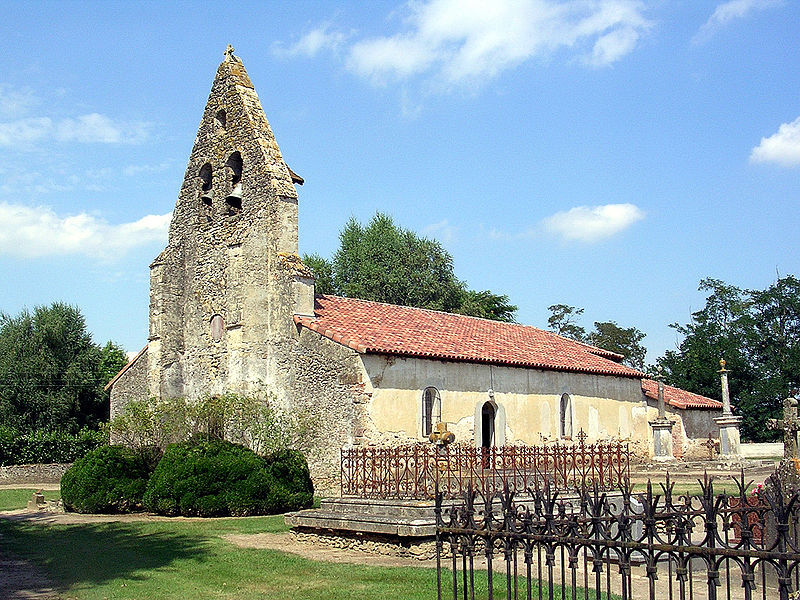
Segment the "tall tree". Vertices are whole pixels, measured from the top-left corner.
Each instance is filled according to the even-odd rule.
[[[622,362],[638,370],[644,370],[645,366],[646,349],[641,343],[646,334],[634,327],[623,328],[612,321],[607,322],[594,322],[595,329],[587,337],[587,343],[619,354],[624,357]]]
[[[551,330],[560,335],[581,342],[585,342],[587,337],[586,330],[581,326],[577,324],[577,320],[584,314],[584,308],[578,308],[564,304],[556,304],[548,307],[551,314],[548,320],[548,325]]]
[[[398,227],[388,215],[377,213],[366,227],[352,217],[340,233],[340,246],[330,262],[316,254],[303,256],[303,260],[316,273],[316,291],[382,302],[439,310],[504,321],[513,321],[517,307],[511,304],[508,297],[490,292],[469,290],[454,274],[452,257],[437,241],[417,236],[414,232]]]
[[[691,315],[691,323],[671,326],[684,336],[676,350],[668,351],[656,362],[664,367],[669,383],[714,398],[720,399],[719,360],[724,358],[731,373],[729,378],[732,399],[743,419],[742,434],[744,438],[756,441],[775,439],[778,434],[764,427],[766,419],[780,415],[781,402],[800,382],[800,281],[791,275],[781,278],[764,290],[744,290],[715,279],[703,279],[698,289],[709,293],[704,307]]]
[[[584,314],[584,309],[564,304],[555,304],[547,307],[551,314],[547,321],[549,329],[562,336],[584,343],[590,344],[619,354],[624,357],[622,362],[636,369],[643,370],[646,353],[646,348],[640,344],[646,335],[635,327],[623,328],[613,321],[603,322],[594,322],[594,330],[587,334],[585,328],[578,324],[578,319]]]
[[[24,430],[44,428],[76,430],[83,426],[95,426],[108,418],[108,395],[103,390],[104,385],[126,363],[125,354],[121,349],[110,343],[101,348],[93,342],[80,312],[76,307],[61,303],[55,303],[48,307],[36,307],[32,313],[24,309],[18,316],[0,315],[0,423]]]

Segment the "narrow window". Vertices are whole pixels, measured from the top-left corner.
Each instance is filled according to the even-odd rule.
[[[571,439],[573,434],[572,411],[572,400],[570,395],[566,393],[561,395],[559,411],[559,434],[562,439]]]
[[[218,110],[215,116],[215,123],[218,127],[225,128],[226,126],[226,114],[225,110]]]
[[[210,163],[205,163],[201,168],[198,174],[201,189],[200,192],[200,201],[202,213],[210,217],[212,208],[212,198],[211,191],[213,183],[212,170]]]
[[[438,390],[434,387],[428,387],[423,391],[422,400],[422,432],[424,437],[428,437],[432,433],[434,425],[441,421],[441,404]]]
[[[217,342],[221,340],[223,336],[225,327],[224,320],[222,316],[217,314],[212,317],[210,324],[210,329],[211,337],[213,341]]]

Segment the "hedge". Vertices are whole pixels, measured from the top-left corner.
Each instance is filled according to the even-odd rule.
[[[108,435],[100,431],[85,429],[76,434],[69,433],[62,431],[53,431],[41,430],[23,433],[13,428],[0,426],[0,466],[22,464],[68,463],[86,455],[93,450],[108,443]]]
[[[129,448],[121,446],[104,446],[94,450],[84,457],[77,460],[61,479],[61,497],[65,507],[69,511],[84,513],[119,513],[139,510],[143,509],[142,500],[151,471],[144,457]]]
[[[169,516],[243,516],[278,513],[311,506],[313,499],[313,488],[305,459],[299,452],[285,451],[264,459],[243,446],[224,441],[194,441],[169,445],[150,479],[144,498],[145,509]]]

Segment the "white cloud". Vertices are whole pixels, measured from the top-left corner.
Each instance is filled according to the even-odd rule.
[[[5,118],[17,118],[21,117],[29,112],[30,108],[37,104],[38,100],[30,88],[14,89],[6,84],[0,84],[0,117]]]
[[[573,208],[567,211],[554,214],[543,221],[544,227],[549,231],[558,235],[568,241],[593,242],[608,238],[626,229],[644,218],[644,212],[633,204],[610,204],[591,207],[583,206]]]
[[[545,0],[431,0],[427,2],[408,3],[404,30],[392,35],[358,41],[350,47],[347,65],[353,72],[377,82],[426,75],[447,84],[472,83],[492,77],[531,58],[547,56],[564,48],[578,55],[585,63],[598,66],[610,65],[631,52],[651,24],[645,17],[642,3],[637,0],[572,0],[565,2]]]
[[[26,118],[4,123],[0,123],[0,147],[20,146],[24,147],[48,137],[52,133],[53,127],[52,120],[46,117],[40,118]]]
[[[152,165],[143,164],[141,165],[131,165],[125,166],[122,170],[123,175],[130,177],[141,175],[145,175],[163,172],[170,168],[172,162],[168,161],[165,161],[158,164]]]
[[[92,113],[74,118],[68,118],[55,122],[48,117],[30,117],[4,123],[0,123],[0,147],[15,147],[19,149],[29,148],[37,142],[50,139],[65,142],[118,144],[123,143],[136,144],[145,141],[149,134],[150,124],[142,122],[117,122],[102,114]]]
[[[273,43],[272,50],[274,55],[287,57],[298,56],[312,57],[324,50],[337,50],[347,38],[346,34],[330,29],[330,24],[324,24],[308,32],[293,44],[285,48],[280,42]]]
[[[712,14],[706,22],[699,30],[694,39],[695,42],[701,42],[706,40],[710,37],[718,30],[735,20],[745,18],[754,12],[774,7],[783,4],[782,0],[729,0],[718,5]]]
[[[800,166],[800,116],[794,122],[780,124],[778,132],[767,138],[762,138],[759,145],[753,148],[750,155],[750,161],[756,163],[772,162],[784,166]]]
[[[0,222],[4,223],[0,231],[0,254],[28,258],[73,254],[79,254],[94,258],[111,259],[120,255],[137,246],[156,242],[165,243],[172,213],[161,215],[148,215],[134,222],[113,225],[100,218],[86,213],[70,216],[60,216],[48,207],[32,207],[18,204],[0,203]]]
[[[451,243],[455,240],[456,234],[456,227],[450,224],[448,220],[445,219],[439,222],[429,225],[423,229],[423,235],[435,238],[441,242],[447,244]]]

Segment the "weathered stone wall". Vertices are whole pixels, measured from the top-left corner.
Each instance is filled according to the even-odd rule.
[[[31,485],[49,483],[59,483],[63,475],[72,465],[72,463],[50,463],[48,464],[33,464],[0,466],[0,484],[5,485]]]
[[[149,376],[150,393],[159,397],[192,397],[232,391],[246,393],[266,388],[286,389],[287,328],[291,328],[291,290],[283,289],[287,281],[275,275],[280,253],[297,253],[297,196],[291,177],[245,69],[237,59],[229,56],[219,67],[196,138],[171,223],[168,246],[151,265]]]
[[[142,400],[148,397],[147,375],[148,363],[148,350],[144,349],[119,377],[113,385],[110,392],[110,418],[113,419],[123,412],[126,405],[132,400]]]
[[[309,415],[316,430],[312,444],[315,448],[308,456],[309,464],[317,493],[321,495],[339,495],[340,449],[345,446],[364,442],[364,429],[362,424],[369,397],[364,391],[363,372],[360,356],[353,350],[306,329],[301,329],[298,335],[293,360],[294,380],[292,390],[297,410]]]
[[[682,411],[683,425],[686,436],[690,439],[707,439],[710,432],[713,438],[719,438],[719,426],[714,422],[714,418],[721,416],[722,412],[721,409],[712,410],[706,409],[689,409]]]

